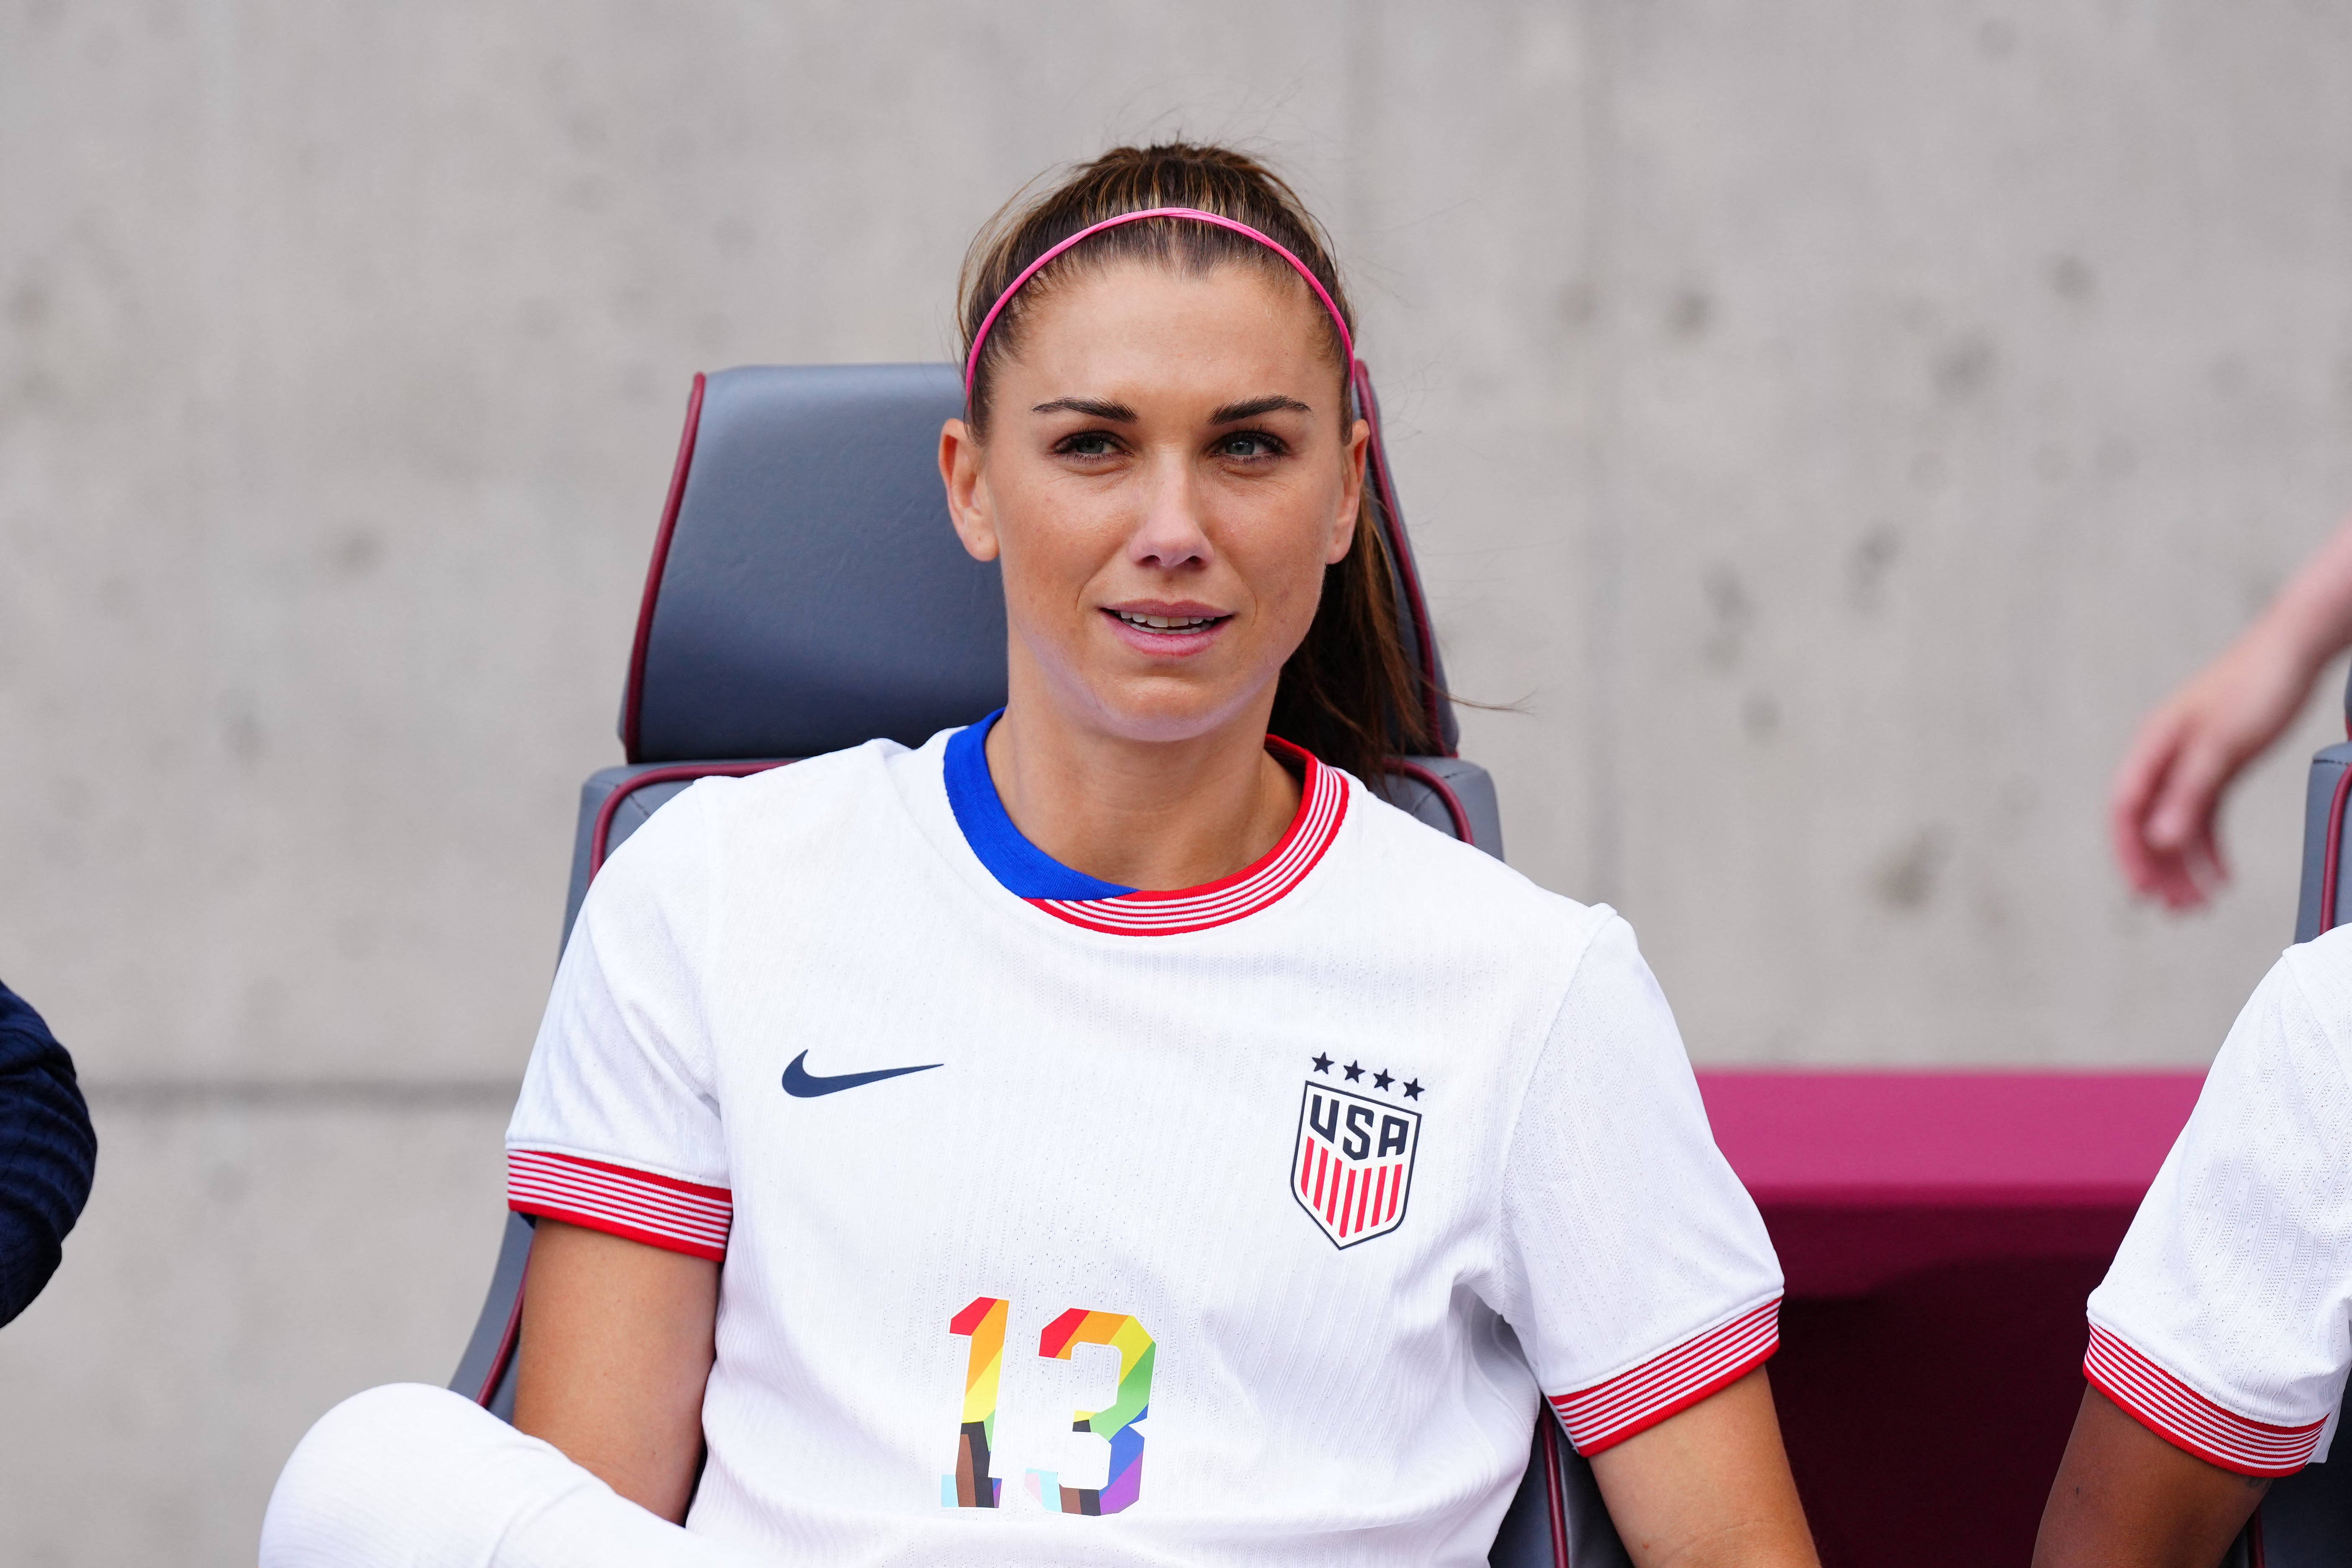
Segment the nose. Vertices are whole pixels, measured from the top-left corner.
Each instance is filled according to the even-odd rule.
[[[1190,464],[1163,458],[1151,465],[1144,482],[1143,512],[1129,543],[1129,558],[1133,564],[1165,572],[1178,572],[1207,565],[1213,554],[1202,513],[1202,497]]]

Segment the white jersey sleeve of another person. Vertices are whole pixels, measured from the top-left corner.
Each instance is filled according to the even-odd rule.
[[[1670,1008],[1625,922],[1612,914],[1584,952],[1525,1092],[1504,1165],[1505,1308],[1542,1387],[1580,1452],[1598,1453],[1696,1404],[1761,1364],[1775,1350],[1782,1274],[1754,1203],[1714,1143],[1702,1100]]]
[[[2216,1058],[2189,1123],[2166,1160],[2105,1280],[2089,1299],[2090,1344],[2084,1365],[2088,1380],[2159,1436],[2208,1461],[2246,1475],[2284,1475],[2326,1457],[2352,1357],[2352,1082],[2345,1055],[2352,1037],[2352,926],[2288,950],[2255,990]]]
[[[710,1035],[702,1010],[702,985],[689,956],[708,950],[712,887],[703,806],[710,792],[734,781],[702,781],[680,794],[617,849],[593,882],[562,957],[508,1135],[509,1206],[518,1212],[563,1220],[714,1261],[724,1258],[732,1209]]]

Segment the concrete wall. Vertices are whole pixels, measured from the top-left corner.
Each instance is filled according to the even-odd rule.
[[[446,1376],[479,1294],[499,1219],[498,1135],[551,966],[576,780],[617,755],[610,730],[643,563],[691,371],[737,363],[941,356],[956,261],[977,222],[1045,164],[1169,131],[1248,139],[1293,168],[1349,255],[1457,688],[1519,710],[1470,717],[1468,743],[1499,775],[1514,860],[1546,884],[1630,912],[1704,1061],[2197,1063],[2289,930],[2300,760],[2331,728],[2317,713],[2236,805],[2240,887],[2212,917],[2176,923],[2128,905],[2102,850],[2103,779],[2139,709],[2230,635],[2352,494],[2352,13],[2318,4],[1774,5],[1010,5],[19,3],[0,15],[0,973],[45,1008],[82,1060],[105,1139],[99,1192],[52,1292],[0,1337],[0,1561],[37,1563],[245,1563],[274,1469],[310,1417],[368,1382]]]

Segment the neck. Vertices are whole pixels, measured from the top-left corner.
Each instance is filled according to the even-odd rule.
[[[1174,889],[1197,886],[1241,871],[1278,844],[1298,808],[1299,784],[1265,749],[1265,721],[1273,696],[1204,734],[1176,741],[1136,741],[1069,718],[1017,681],[1003,715],[987,737],[989,770],[1007,813],[1024,837],[1060,863],[1104,881],[1143,889]]]

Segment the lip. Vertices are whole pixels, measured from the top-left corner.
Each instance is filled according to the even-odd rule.
[[[1189,601],[1175,602],[1138,600],[1103,606],[1100,613],[1116,636],[1134,651],[1157,658],[1181,658],[1195,656],[1211,647],[1232,622],[1232,613],[1213,605]],[[1184,633],[1153,631],[1130,625],[1121,614],[1171,618],[1210,616],[1220,617],[1205,627]]]

